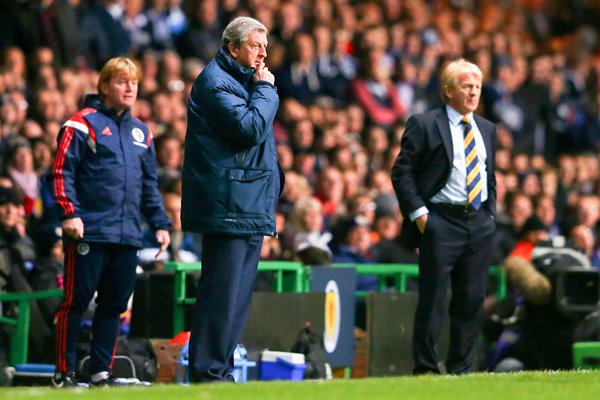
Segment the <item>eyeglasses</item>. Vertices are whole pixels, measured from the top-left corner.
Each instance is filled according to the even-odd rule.
[[[356,208],[361,211],[375,211],[376,207],[376,205],[374,202],[359,204]]]

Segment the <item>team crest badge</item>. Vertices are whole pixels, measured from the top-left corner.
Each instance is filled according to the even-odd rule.
[[[132,135],[135,141],[138,142],[143,142],[144,140],[144,134],[142,130],[138,128],[134,128],[132,131]]]
[[[89,245],[87,243],[83,242],[81,243],[79,243],[77,247],[77,252],[81,255],[86,255],[89,253],[90,249]]]
[[[325,329],[323,337],[325,350],[329,353],[333,353],[337,347],[339,339],[341,327],[341,301],[339,288],[335,280],[330,280],[325,287]]]

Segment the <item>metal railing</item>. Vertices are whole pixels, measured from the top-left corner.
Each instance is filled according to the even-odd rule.
[[[0,315],[0,324],[11,326],[10,361],[11,365],[26,363],[28,358],[28,345],[30,326],[30,301],[62,296],[64,291],[57,289],[22,293],[10,293],[0,294],[0,302],[16,302],[19,309],[16,317]],[[299,262],[279,261],[261,261],[258,266],[258,273],[272,273],[275,279],[274,291],[279,292],[290,292],[301,293],[309,291],[311,267],[305,266]],[[414,264],[332,264],[331,266],[342,268],[355,268],[358,276],[375,275],[378,279],[378,289],[382,291],[389,290],[389,282],[393,280],[393,289],[398,292],[406,292],[408,279],[418,277],[418,266]],[[195,298],[186,296],[186,278],[187,272],[201,271],[201,263],[197,262],[190,263],[174,262],[165,263],[165,269],[174,272],[173,335],[177,334],[183,330],[185,325],[185,307],[195,303]],[[506,295],[507,285],[505,272],[502,268],[494,266],[489,269],[489,275],[495,279],[496,295],[498,299],[503,299]],[[357,292],[357,296],[365,296],[365,292]]]
[[[293,292],[300,293],[309,291],[311,267],[302,264],[298,262],[274,261],[260,261],[258,267],[258,272],[271,272],[275,274],[275,292]],[[408,279],[412,277],[418,277],[418,266],[414,264],[333,264],[330,266],[344,268],[354,268],[359,276],[374,275],[378,277],[378,290],[384,291],[389,289],[389,280],[394,280],[393,289],[398,292],[406,292]],[[185,325],[185,306],[195,304],[195,298],[186,296],[186,273],[190,271],[200,271],[202,265],[198,262],[190,263],[173,262],[165,264],[165,269],[175,272],[174,288],[173,323],[173,335],[177,334],[183,330]],[[502,300],[506,295],[506,273],[501,267],[491,266],[488,274],[495,279],[496,297]],[[357,297],[365,296],[366,292],[356,291]]]
[[[24,292],[0,294],[0,302],[16,302],[18,307],[18,311],[15,317],[0,315],[0,324],[4,324],[14,328],[10,334],[10,361],[11,365],[26,363],[28,358],[28,346],[30,326],[30,301],[63,296],[63,290],[56,289],[46,290],[30,292]]]

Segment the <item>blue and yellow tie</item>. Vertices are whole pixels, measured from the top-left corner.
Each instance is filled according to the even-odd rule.
[[[470,121],[466,116],[460,121],[465,125],[464,130],[464,142],[465,154],[466,172],[467,176],[466,180],[467,186],[468,202],[474,209],[479,209],[481,205],[481,193],[482,183],[481,179],[475,140],[474,132]]]

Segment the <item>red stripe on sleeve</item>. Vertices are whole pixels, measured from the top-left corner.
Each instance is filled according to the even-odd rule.
[[[73,203],[68,198],[65,191],[63,170],[65,158],[75,133],[75,129],[71,127],[66,127],[61,141],[58,148],[56,158],[53,166],[54,186],[54,190],[57,201],[67,215],[73,214],[75,210]]]

